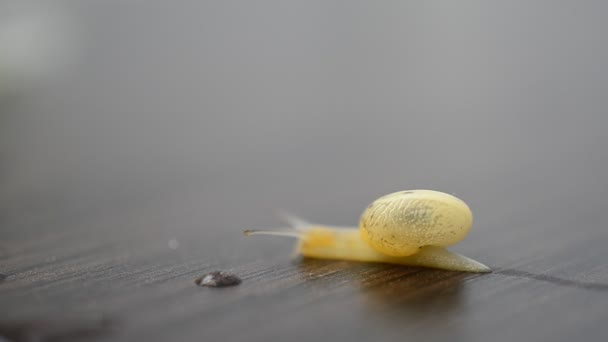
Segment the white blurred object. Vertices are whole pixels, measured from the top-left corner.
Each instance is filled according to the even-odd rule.
[[[77,30],[72,17],[63,8],[46,3],[26,2],[0,5],[0,96],[15,93],[44,83],[53,76],[65,70],[75,58],[77,49]]]
[[[176,239],[171,239],[168,241],[168,245],[170,249],[175,250],[179,247],[179,241]]]

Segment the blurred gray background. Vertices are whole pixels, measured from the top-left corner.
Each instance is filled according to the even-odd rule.
[[[608,139],[606,135],[608,98],[606,2],[598,1],[60,1],[51,3],[10,1],[1,5],[3,21],[29,13],[50,13],[49,19],[70,24],[44,38],[51,47],[55,38],[70,52],[63,66],[3,97],[0,118],[0,204],[5,229],[16,234],[33,222],[50,222],[107,215],[110,209],[120,211],[151,200],[153,225],[160,232],[196,231],[203,237],[232,236],[244,228],[276,226],[273,210],[286,209],[318,222],[355,225],[362,208],[379,195],[402,189],[431,188],[455,194],[469,202],[476,215],[476,233],[498,243],[522,233],[557,240],[561,231],[605,232],[601,219],[608,188]],[[593,224],[582,227],[556,223],[575,223],[580,216],[591,217]],[[35,229],[55,229],[42,223]]]

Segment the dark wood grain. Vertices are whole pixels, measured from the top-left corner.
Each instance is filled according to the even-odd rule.
[[[523,239],[520,244],[503,248],[520,252],[521,258],[503,263],[491,250],[484,249],[483,240],[458,249],[492,265],[496,272],[489,274],[471,274],[417,268],[307,259],[289,260],[290,244],[289,239],[269,240],[242,237],[237,229],[221,233],[211,241],[196,231],[180,231],[180,246],[175,250],[170,249],[161,234],[148,226],[137,228],[137,222],[154,221],[156,214],[150,209],[167,202],[160,200],[142,203],[142,209],[113,210],[95,220],[84,219],[51,231],[38,230],[34,237],[26,230],[13,231],[10,238],[3,241],[2,269],[9,276],[0,283],[0,296],[3,308],[0,326],[9,336],[12,330],[23,326],[44,336],[60,336],[60,340],[100,339],[115,340],[193,340],[197,338],[258,341],[289,338],[309,340],[330,338],[364,340],[379,337],[396,340],[403,336],[436,340],[569,340],[578,336],[607,336],[604,322],[608,314],[608,277],[605,261],[608,256],[599,236],[573,234],[568,242],[540,243]],[[243,284],[230,288],[201,288],[194,284],[194,278],[213,270],[231,270],[243,279]],[[59,332],[42,328],[47,320],[65,322]],[[105,320],[116,322],[112,327],[90,329],[92,322]],[[215,255],[214,245],[235,251]],[[90,332],[81,335],[83,325]],[[537,253],[524,252],[529,248]]]

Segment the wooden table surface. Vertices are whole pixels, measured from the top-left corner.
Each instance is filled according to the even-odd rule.
[[[608,140],[607,53],[604,5],[512,2],[498,6],[483,2],[449,5],[308,2],[278,6],[269,2],[230,4],[148,2],[135,6],[112,0],[66,5],[81,25],[80,58],[65,75],[21,95],[0,101],[0,274],[0,337],[11,340],[98,341],[378,341],[608,341]],[[288,238],[244,237],[243,229],[281,227],[274,211],[284,209],[314,222],[336,225],[356,225],[362,209],[375,198],[392,191],[430,188],[455,194],[470,204],[476,218],[470,235],[451,249],[493,267],[493,274],[472,274],[399,266],[290,258],[294,242]],[[243,279],[239,286],[218,289],[195,286],[194,279],[213,270],[232,271]]]
[[[408,267],[306,259],[290,260],[291,241],[244,238],[239,228],[204,230],[221,223],[210,223],[194,209],[197,202],[193,197],[183,201],[153,198],[121,205],[109,203],[82,214],[41,215],[29,208],[4,224],[1,265],[7,277],[0,285],[1,318],[0,332],[12,338],[24,332],[65,340],[186,340],[209,339],[262,341],[272,339],[314,340],[332,338],[357,340],[419,338],[430,340],[482,341],[542,340],[565,341],[580,338],[601,340],[608,336],[608,278],[605,228],[597,222],[604,215],[601,200],[585,202],[587,212],[575,216],[521,223],[515,234],[500,233],[508,228],[496,221],[495,228],[477,227],[470,240],[455,249],[492,266],[496,270],[489,274],[472,274]],[[229,288],[201,288],[194,284],[194,278],[211,270],[230,270],[244,279],[241,285]],[[179,241],[178,249],[168,248],[170,238]],[[172,229],[172,235],[163,232],[167,226],[193,229]],[[534,214],[532,209],[521,216]]]

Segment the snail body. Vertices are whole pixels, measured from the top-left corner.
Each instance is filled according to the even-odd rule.
[[[490,272],[490,268],[478,262],[459,254],[448,251],[445,247],[455,244],[464,238],[469,231],[473,220],[471,211],[465,202],[449,194],[428,190],[411,190],[392,193],[381,197],[373,202],[363,211],[359,223],[359,228],[345,227],[335,227],[313,224],[289,216],[285,217],[293,229],[276,231],[267,231],[251,230],[245,231],[245,235],[275,235],[298,237],[296,252],[306,257],[367,262],[376,262],[437,268],[455,271],[482,272]]]

